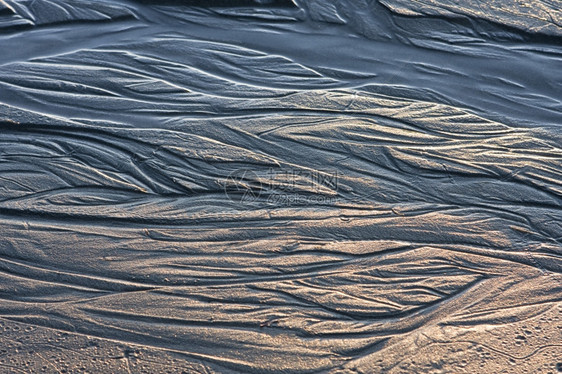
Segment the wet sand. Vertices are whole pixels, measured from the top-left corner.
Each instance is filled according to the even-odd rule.
[[[542,1],[527,5],[513,1],[476,2],[379,0],[167,1],[0,0],[0,277],[0,373],[562,373],[562,2]]]

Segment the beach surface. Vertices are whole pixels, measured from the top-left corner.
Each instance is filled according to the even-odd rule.
[[[515,1],[391,0],[272,0],[172,1],[0,0],[0,373],[558,373],[562,371],[562,8],[560,0]]]

